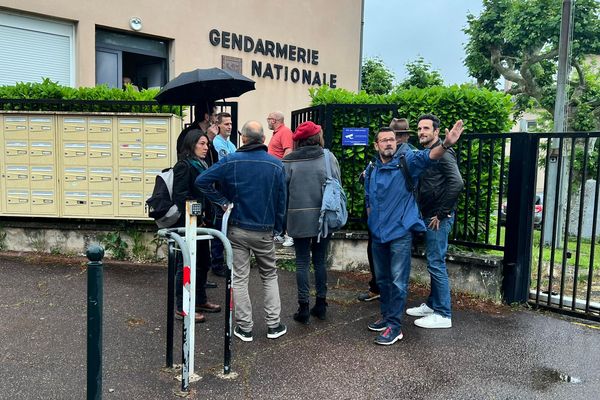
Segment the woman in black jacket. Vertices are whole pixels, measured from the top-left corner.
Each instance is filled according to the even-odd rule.
[[[181,216],[174,227],[185,227],[185,204],[187,199],[194,199],[203,204],[204,215],[198,217],[198,226],[206,226],[205,221],[211,221],[211,205],[195,187],[194,183],[197,176],[208,168],[205,159],[208,151],[209,141],[207,135],[197,129],[192,129],[187,134],[184,140],[181,160],[177,162],[173,168],[174,173],[173,190],[173,201],[181,212]],[[218,312],[222,309],[219,305],[208,302],[205,287],[208,271],[210,267],[210,249],[208,240],[197,241],[196,254],[196,309],[195,322],[205,322],[205,317],[202,312]],[[182,305],[183,301],[183,261],[181,253],[177,253],[176,290],[176,304],[177,308],[176,315],[183,317]]]

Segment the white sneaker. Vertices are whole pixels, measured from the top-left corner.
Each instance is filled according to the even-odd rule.
[[[451,328],[452,326],[451,318],[445,317],[438,314],[431,314],[424,317],[418,319],[414,321],[414,324],[419,327],[428,329]]]
[[[282,244],[285,240],[284,236],[280,235],[276,235],[278,236],[274,236],[273,241],[278,244]]]
[[[290,247],[294,245],[294,243],[293,238],[286,235],[284,237],[285,239],[282,244],[282,246],[286,247]]]
[[[406,311],[407,314],[411,316],[422,317],[433,314],[434,310],[429,307],[428,307],[426,303],[422,303],[419,307],[408,308]]]

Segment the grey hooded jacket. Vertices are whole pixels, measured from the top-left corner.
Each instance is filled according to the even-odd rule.
[[[326,175],[324,155],[323,149],[318,145],[301,147],[284,157],[282,161],[285,169],[288,192],[287,221],[287,234],[293,238],[317,237],[318,233],[318,224]],[[333,154],[329,152],[333,177],[340,180],[340,170],[338,162]]]

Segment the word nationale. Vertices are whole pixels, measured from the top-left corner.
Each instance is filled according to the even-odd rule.
[[[307,65],[307,67],[293,67],[277,63],[257,60],[251,60],[251,75],[274,80],[320,86],[325,84],[335,89],[337,81],[337,75],[324,73],[309,69],[310,66],[317,66],[319,62],[319,51],[294,45],[277,42],[260,38],[256,39],[251,36],[213,29],[209,33],[209,41],[213,46],[242,51],[248,53],[259,54],[263,56]]]

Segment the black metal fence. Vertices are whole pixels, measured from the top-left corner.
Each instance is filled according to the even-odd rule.
[[[600,266],[600,226],[599,198],[600,194],[600,132],[558,134],[514,133],[465,133],[455,148],[460,170],[466,186],[460,197],[450,243],[464,248],[495,253],[503,256],[504,271],[503,294],[507,302],[524,302],[530,299],[534,305],[599,320],[600,306]],[[341,147],[341,134],[344,127],[369,127],[371,138],[379,127],[388,125],[391,119],[398,116],[396,105],[328,105],[302,109],[292,112],[292,128],[309,119],[323,126],[326,146],[334,152],[340,162],[343,184],[348,196],[349,229],[366,229],[364,213],[364,191],[357,178],[374,154],[370,140],[368,146]],[[551,196],[554,204],[552,215],[547,213],[550,208],[547,203],[553,188],[561,188],[559,196]],[[416,136],[410,139],[416,146]],[[553,138],[556,145],[550,146]],[[553,173],[553,164],[558,166]]]

